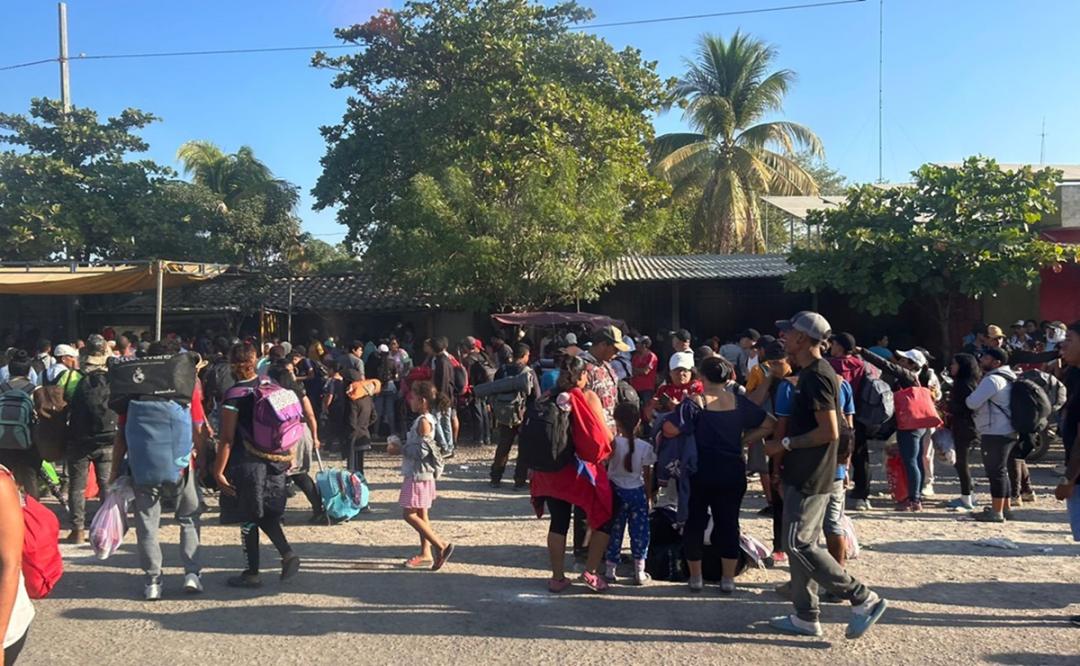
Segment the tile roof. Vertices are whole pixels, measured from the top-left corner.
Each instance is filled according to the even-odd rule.
[[[762,255],[733,254],[728,255],[627,256],[616,260],[613,265],[614,282],[629,282],[679,280],[709,280],[740,279],[783,276],[793,270],[785,255],[772,254]]]
[[[285,312],[288,308],[290,283],[293,288],[293,311],[403,312],[433,309],[439,306],[424,295],[411,296],[403,294],[392,288],[381,288],[365,273],[336,275],[265,278],[250,276],[218,279],[192,288],[165,290],[164,311],[174,313],[189,312],[252,311],[263,305],[268,309]],[[147,293],[136,297],[114,310],[125,312],[148,312],[154,309],[154,293]]]

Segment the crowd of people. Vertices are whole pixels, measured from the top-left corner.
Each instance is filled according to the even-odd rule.
[[[415,342],[410,333],[340,343],[312,332],[306,345],[218,336],[158,340],[107,331],[70,343],[7,349],[0,372],[0,612],[6,663],[14,662],[34,614],[19,572],[22,497],[36,497],[47,444],[10,445],[10,409],[30,401],[36,420],[62,419],[63,459],[68,488],[69,543],[82,544],[89,538],[85,491],[92,468],[99,488],[111,488],[123,475],[133,477],[135,530],[147,601],[163,597],[160,515],[171,512],[179,524],[185,593],[202,593],[199,526],[207,489],[219,492],[221,521],[238,525],[246,567],[227,584],[247,589],[262,586],[258,535],[264,534],[280,553],[280,580],[295,578],[302,563],[282,528],[286,504],[293,487],[309,500],[313,525],[331,522],[310,472],[324,445],[339,451],[346,467],[363,477],[365,456],[379,438],[403,461],[399,505],[422,546],[403,566],[440,570],[455,550],[432,525],[437,480],[462,441],[495,446],[489,483],[499,489],[517,445],[512,488],[529,492],[538,517],[548,513],[549,591],[559,593],[573,585],[564,568],[568,537],[573,528],[573,553],[585,562],[581,583],[598,593],[619,580],[625,530],[629,530],[630,584],[648,584],[656,542],[683,561],[665,572],[683,571],[690,593],[701,593],[706,578],[718,580],[721,593],[732,594],[749,550],[739,519],[750,476],[758,476],[773,523],[772,543],[761,559],[770,567],[787,561],[791,580],[778,590],[792,600],[795,613],[770,620],[779,632],[820,636],[819,603],[847,601],[853,606],[847,637],[859,638],[884,614],[888,603],[845,569],[851,526],[844,510],[872,511],[871,441],[884,441],[897,462],[889,485],[898,511],[919,512],[933,497],[935,457],[955,464],[961,491],[947,506],[984,522],[1002,523],[1035,497],[1025,459],[1041,439],[1059,435],[1066,449],[1067,470],[1055,492],[1060,499],[1075,497],[1080,457],[1072,454],[1080,420],[1080,324],[1016,322],[1010,337],[995,324],[977,327],[947,364],[939,364],[927,349],[891,350],[884,335],[864,349],[850,333],[834,332],[822,314],[802,312],[775,324],[775,336],[748,329],[727,344],[680,330],[649,338],[611,325],[542,332],[538,340],[519,329],[452,343],[442,336]],[[167,359],[177,383],[191,385],[158,402],[117,399],[119,368],[145,358]],[[289,446],[266,443],[265,405],[294,410]],[[164,420],[171,450],[164,465],[149,459],[140,444]],[[990,502],[980,505],[970,457],[980,450]]]

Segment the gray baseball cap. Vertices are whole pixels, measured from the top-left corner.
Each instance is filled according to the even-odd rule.
[[[827,340],[831,333],[831,327],[828,321],[820,314],[810,311],[801,311],[793,316],[790,320],[779,320],[775,322],[777,329],[783,332],[790,331],[795,331],[803,333],[815,340],[820,341]]]

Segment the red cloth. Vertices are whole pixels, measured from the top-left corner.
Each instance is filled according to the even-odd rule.
[[[854,356],[846,356],[841,358],[831,357],[827,359],[837,375],[848,381],[854,392],[855,396],[858,396],[861,385],[861,381],[866,374],[866,364],[861,358]]]
[[[693,380],[687,384],[674,384],[669,382],[662,385],[656,392],[655,397],[658,400],[665,396],[669,397],[674,403],[679,403],[689,395],[699,395],[703,393],[703,383],[699,380]]]
[[[632,369],[636,370],[644,368],[648,369],[647,373],[640,375],[634,375],[630,380],[631,386],[638,392],[655,390],[656,384],[658,361],[657,355],[650,351],[646,351],[643,353],[632,355],[631,363]]]
[[[612,493],[605,465],[601,463],[611,455],[612,442],[606,426],[589,406],[582,391],[576,388],[567,393],[571,411],[571,434],[578,459],[557,472],[533,472],[531,482],[531,497],[538,517],[542,517],[544,510],[543,498],[550,497],[568,502],[585,510],[589,528],[599,529],[609,522],[612,516]]]

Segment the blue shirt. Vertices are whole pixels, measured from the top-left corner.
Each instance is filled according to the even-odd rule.
[[[10,379],[10,372],[7,366],[0,368],[0,383],[8,382]],[[29,371],[28,378],[31,383],[36,386],[40,386],[40,379],[35,371],[32,367]]]
[[[742,436],[744,432],[759,427],[766,417],[766,411],[743,396],[736,396],[736,408],[728,411],[712,411],[701,408],[692,400],[685,400],[680,404],[676,417],[676,424],[684,434],[695,434],[698,459],[697,471],[693,478],[716,482],[722,482],[729,478],[734,464],[741,464],[743,460]]]

